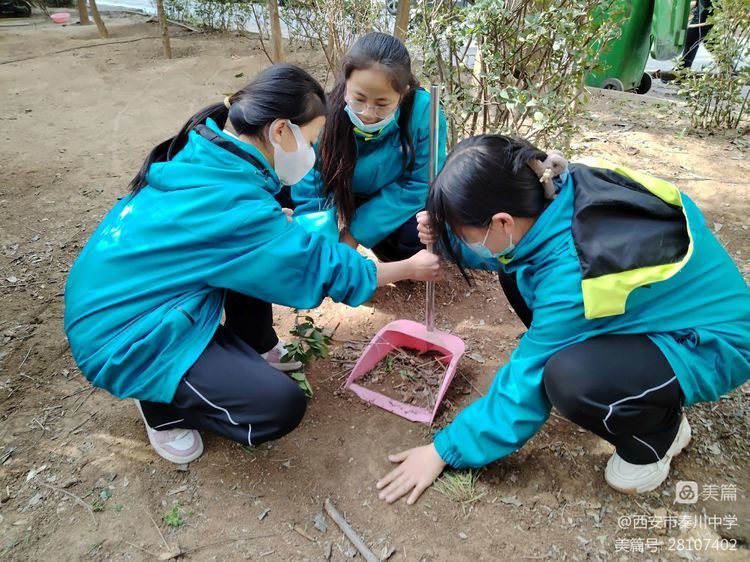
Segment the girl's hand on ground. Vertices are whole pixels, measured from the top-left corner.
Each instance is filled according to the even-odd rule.
[[[429,215],[426,211],[422,211],[416,214],[417,222],[417,229],[419,238],[421,243],[426,246],[430,244],[435,244],[438,240],[431,226]]]
[[[409,278],[416,281],[439,281],[442,277],[442,273],[440,259],[437,255],[422,249],[421,251],[406,260],[410,268]]]
[[[294,213],[293,209],[287,208],[282,208],[283,213],[287,216],[288,223],[289,221],[290,223],[293,219],[293,213]]]
[[[340,242],[348,245],[354,249],[357,249],[358,243],[351,234],[347,231],[341,231],[340,236]]]
[[[409,493],[406,505],[413,505],[424,491],[431,486],[443,470],[446,464],[438,454],[433,444],[414,448],[387,457],[391,462],[400,464],[377,483],[376,487],[380,491],[379,498],[390,504]]]

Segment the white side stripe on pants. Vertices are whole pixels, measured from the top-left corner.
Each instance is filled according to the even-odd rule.
[[[647,394],[660,389],[670,384],[677,379],[675,375],[671,379],[666,382],[642,392],[641,394],[627,397],[614,402],[609,405],[608,412],[603,421],[604,426],[608,432],[614,435],[614,432],[608,427],[607,421],[613,412],[614,406],[621,404],[627,401],[644,397]]]
[[[228,411],[224,408],[218,406],[210,401],[192,386],[188,381],[183,379],[183,382],[197,395],[204,401],[211,406],[216,409],[224,412],[230,422],[234,425],[240,425],[234,421]],[[252,446],[251,435],[252,428],[251,424],[248,424],[248,445]]]
[[[158,430],[165,426],[178,423],[184,421],[184,418],[173,421],[164,423],[154,427],[151,429]]]
[[[641,439],[635,436],[633,436],[634,439],[646,446],[654,453],[657,462],[661,460],[658,454],[654,448],[650,445]]]
[[[240,425],[232,419],[230,414],[226,409],[221,407],[214,404],[206,398],[199,392],[187,381],[183,379],[186,385],[196,393],[200,398],[211,406],[219,410],[224,412],[229,420],[233,425]]]

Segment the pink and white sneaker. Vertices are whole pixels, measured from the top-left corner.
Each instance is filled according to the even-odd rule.
[[[159,456],[175,464],[186,464],[195,460],[201,456],[203,452],[203,444],[202,439],[198,431],[194,430],[179,428],[174,428],[162,430],[153,429],[147,423],[139,401],[135,399],[135,403],[144,421],[150,443]]]
[[[295,371],[301,369],[303,365],[301,361],[292,361],[284,362],[283,360],[288,354],[288,350],[285,348],[286,342],[279,340],[275,347],[265,353],[261,354],[261,357],[267,361],[270,365],[280,371],[289,372]]]

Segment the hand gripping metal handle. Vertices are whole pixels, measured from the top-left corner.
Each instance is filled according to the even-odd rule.
[[[440,86],[433,84],[430,88],[430,115],[429,142],[429,189],[431,192],[437,173],[438,160],[439,124],[439,108]],[[434,282],[428,281],[426,285],[426,316],[425,323],[428,331],[434,331],[434,325],[435,286]],[[433,245],[429,244],[426,249],[431,252],[433,251]]]

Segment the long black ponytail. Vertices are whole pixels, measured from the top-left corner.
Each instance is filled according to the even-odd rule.
[[[407,49],[399,39],[385,33],[371,32],[359,38],[349,50],[343,59],[337,81],[329,96],[330,112],[318,148],[318,167],[325,185],[326,195],[332,195],[337,206],[340,218],[344,225],[348,226],[355,211],[355,205],[352,188],[352,180],[357,154],[352,122],[344,112],[346,83],[354,70],[367,70],[376,65],[386,72],[392,87],[402,96],[398,122],[403,158],[404,172],[413,168],[415,159],[413,143],[409,130],[409,126],[415,95],[420,83],[411,71],[411,60]]]
[[[499,135],[479,135],[461,141],[450,153],[430,192],[426,207],[433,227],[441,242],[441,246],[467,279],[467,275],[461,263],[459,249],[449,235],[449,229],[455,233],[463,227],[487,227],[495,214],[504,212],[516,217],[534,218],[539,216],[550,202],[537,175],[528,164],[532,160],[546,161],[548,155],[523,139]]]
[[[222,102],[213,104],[202,109],[187,121],[176,136],[164,141],[152,149],[138,172],[131,181],[129,187],[135,194],[147,184],[146,174],[153,163],[169,161],[185,146],[190,132],[199,124],[204,124],[209,118],[215,121],[219,127],[224,128],[228,119],[238,134],[255,137],[261,135],[268,125],[277,119],[287,119],[299,126],[304,125],[317,117],[326,115],[327,107],[325,94],[320,84],[305,71],[295,66],[287,64],[278,64],[263,70],[246,86],[228,98],[229,108]]]

